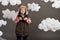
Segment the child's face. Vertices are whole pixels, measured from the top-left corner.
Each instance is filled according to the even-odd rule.
[[[25,13],[25,8],[21,8],[20,12],[23,14]]]

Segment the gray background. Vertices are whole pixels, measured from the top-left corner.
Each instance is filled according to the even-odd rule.
[[[60,40],[60,30],[55,32],[55,33],[51,31],[45,32],[41,30],[38,29],[38,24],[44,19],[48,17],[54,18],[60,20],[60,9],[56,9],[51,7],[51,4],[53,3],[47,2],[49,3],[45,3],[40,0],[22,0],[22,4],[27,5],[27,3],[32,3],[33,2],[38,3],[41,7],[40,11],[39,12],[35,12],[29,11],[29,16],[31,17],[32,23],[30,26],[31,34],[28,39],[29,40]],[[8,7],[8,9],[17,11],[18,5],[14,6],[11,6],[10,4],[7,6],[5,6],[1,5],[1,2],[0,5],[0,19],[4,19],[5,20],[8,22],[6,26],[2,26],[0,29],[2,32],[3,30],[3,34],[4,33],[2,37],[8,40],[16,40],[15,29],[16,25],[13,21],[8,19],[5,19],[1,16],[3,16],[2,11],[3,10],[7,9]]]

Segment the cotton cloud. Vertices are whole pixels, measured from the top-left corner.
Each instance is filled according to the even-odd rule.
[[[30,3],[28,3],[28,10],[35,11],[40,11],[38,10],[42,7],[38,6],[40,5],[33,2],[32,4]]]
[[[47,3],[48,2],[54,2],[59,0],[40,0],[45,2]]]
[[[11,11],[8,9],[4,10],[2,10],[3,16],[3,18],[7,18],[10,19],[15,20],[16,17],[18,13],[18,11],[16,12],[13,10]]]
[[[0,36],[0,40],[7,40],[5,39],[1,37]]]
[[[53,8],[60,8],[60,0],[41,0],[45,2],[46,2],[46,3],[50,1],[51,2],[53,2],[52,5]]]
[[[7,23],[7,21],[1,20],[0,21],[0,28],[2,25],[6,25]]]
[[[54,4],[53,2],[52,7],[56,8],[60,8],[60,0],[56,0],[58,1],[54,1]]]
[[[57,30],[60,30],[60,24],[59,20],[52,18],[47,18],[43,20],[42,20],[40,24],[39,23],[38,27],[40,30],[44,30],[46,33],[49,29],[50,30],[54,32]]]
[[[40,0],[45,2],[46,2],[46,3],[50,1],[48,0]]]
[[[9,2],[11,6],[12,4],[13,6],[17,4],[17,5],[21,4],[21,0],[0,0],[0,1],[3,6],[7,6]]]
[[[0,31],[0,37],[4,34],[2,33],[4,32]]]
[[[7,21],[4,21],[2,18],[0,21],[0,26],[1,28],[3,24],[5,26],[7,23]],[[3,34],[2,30],[1,32],[0,30],[0,40],[7,40],[5,39],[4,39],[1,37]]]

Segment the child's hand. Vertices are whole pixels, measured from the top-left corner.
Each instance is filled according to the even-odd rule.
[[[20,18],[19,16],[19,20],[22,20],[21,16]]]
[[[27,21],[28,24],[31,24],[32,23],[30,18],[28,18]]]
[[[17,16],[16,19],[15,18],[14,22],[17,23],[19,22],[19,18]]]
[[[24,20],[27,20],[29,18],[25,17]]]

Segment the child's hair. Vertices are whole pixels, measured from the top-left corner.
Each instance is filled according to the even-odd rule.
[[[26,7],[26,6],[21,4],[20,6],[19,4],[18,11],[18,15],[17,16],[19,17],[21,13],[21,11],[20,13],[21,8],[25,8],[25,14],[23,15],[28,15],[28,11]]]

